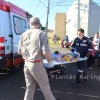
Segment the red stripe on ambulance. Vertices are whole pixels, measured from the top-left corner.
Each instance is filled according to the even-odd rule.
[[[5,44],[4,46],[5,38],[4,37],[0,37],[0,56],[4,56],[5,54]]]

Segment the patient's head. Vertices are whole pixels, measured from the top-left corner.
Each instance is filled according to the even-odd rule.
[[[60,53],[57,51],[55,51],[54,54],[58,55]]]

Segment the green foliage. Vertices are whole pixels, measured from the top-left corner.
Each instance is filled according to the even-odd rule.
[[[53,39],[50,37],[48,37],[48,39]]]
[[[60,39],[59,35],[58,37],[57,35],[57,41],[61,40]]]

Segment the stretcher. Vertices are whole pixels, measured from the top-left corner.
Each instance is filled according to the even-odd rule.
[[[65,64],[76,62],[77,61],[70,61],[72,62],[64,61],[60,61],[58,62],[57,60],[53,60],[54,65]],[[44,62],[45,66],[48,66],[48,61],[45,59],[43,59],[43,64]]]
[[[43,59],[44,66],[46,70],[48,75],[51,77],[53,76],[51,75],[58,74],[64,74],[64,72],[66,68],[65,64],[69,62],[64,61],[58,62],[57,60],[53,60],[54,66],[53,68],[48,68],[48,61],[45,59]]]
[[[53,60],[54,66],[54,68],[50,68],[46,67],[48,66],[48,61],[45,59],[43,59],[43,63],[46,70],[49,76],[52,76],[54,74],[60,74],[58,73],[63,74],[64,74],[64,72],[66,68],[65,64],[73,63],[79,61],[86,60],[88,58],[80,58],[76,61],[69,61],[71,62],[65,61],[60,61],[58,62],[57,60]]]
[[[84,60],[88,59],[86,58],[81,58],[79,57],[79,53],[76,54],[78,54],[76,58],[75,55],[72,54],[70,49],[66,49],[66,54],[63,54],[57,51],[56,51],[53,53],[51,53],[51,57],[54,64],[54,67],[53,68],[49,68],[48,63],[49,62],[45,59],[43,59],[43,63],[46,70],[49,75],[51,75],[57,73],[62,73],[63,74],[65,69],[66,69],[65,63],[66,64],[72,63]]]
[[[60,61],[58,62],[57,60],[53,60],[54,65],[65,64],[77,62],[77,61],[70,61],[72,62],[64,61]],[[43,64],[44,62],[45,66],[48,66],[48,61],[45,59],[43,59]],[[88,58],[86,57],[84,58],[79,58],[78,61],[87,60],[86,59]]]

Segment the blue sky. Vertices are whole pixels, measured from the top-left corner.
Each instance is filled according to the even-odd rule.
[[[46,23],[46,19],[47,13],[46,15],[47,9],[47,4],[48,0],[5,0],[8,1],[18,6],[27,11],[34,16],[36,16],[40,18],[41,19],[41,23],[44,27]],[[49,21],[48,26],[49,28],[53,28],[54,26],[54,18],[56,13],[58,12],[62,13],[66,13],[69,8],[73,2],[75,0],[50,0],[50,8]],[[100,6],[100,0],[93,0],[94,2],[99,3]],[[67,6],[56,6],[58,5],[69,5]]]

